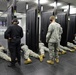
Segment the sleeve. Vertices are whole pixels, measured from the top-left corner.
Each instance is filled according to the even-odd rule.
[[[63,30],[61,26],[60,28],[60,31],[59,31],[61,35],[63,32]]]
[[[4,34],[4,38],[6,39],[10,38],[11,28],[12,27],[8,27]]]
[[[21,27],[21,31],[20,36],[22,39],[23,35],[23,29]]]
[[[1,50],[5,50],[6,49],[2,46],[3,47],[0,47]]]
[[[53,28],[51,24],[50,24],[48,28],[47,34],[46,37],[46,41],[47,43],[51,35]]]

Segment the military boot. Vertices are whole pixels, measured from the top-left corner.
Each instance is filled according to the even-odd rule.
[[[43,56],[40,55],[39,58],[39,59],[42,63],[43,59]]]
[[[71,50],[70,51],[70,52],[74,52],[76,50],[73,49]]]
[[[60,55],[63,53],[59,52],[57,53]]]
[[[48,65],[49,64],[52,64],[53,66],[54,62],[53,60],[47,60]]]
[[[61,54],[66,54],[66,51],[63,50]]]
[[[59,58],[56,58],[55,61],[57,63],[59,63]]]
[[[76,47],[72,47],[75,49],[76,51]]]
[[[25,64],[29,64],[33,61],[32,60],[28,58],[28,59],[24,61]]]

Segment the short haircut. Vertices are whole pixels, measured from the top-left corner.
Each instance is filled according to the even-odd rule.
[[[51,16],[50,19],[51,20],[55,20],[55,16]]]

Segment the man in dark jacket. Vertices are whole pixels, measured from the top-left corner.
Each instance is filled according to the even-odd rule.
[[[21,64],[20,59],[20,47],[21,39],[23,36],[23,31],[21,27],[17,25],[19,24],[19,23],[17,19],[15,19],[17,18],[13,19],[12,24],[14,25],[9,26],[5,32],[4,37],[4,38],[8,40],[8,47],[10,52],[11,58],[11,65],[8,65],[8,67],[12,67],[16,65],[15,64],[17,61],[19,65]]]

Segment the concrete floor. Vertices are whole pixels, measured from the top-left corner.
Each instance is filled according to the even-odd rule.
[[[60,62],[58,64],[56,63],[53,65],[51,65],[47,64],[46,60],[48,59],[48,53],[46,53],[46,59],[45,57],[43,62],[40,62],[39,60],[32,57],[31,58],[33,62],[30,64],[26,65],[24,64],[24,60],[22,57],[21,62],[21,66],[19,67],[16,63],[16,67],[15,68],[11,68],[7,66],[7,65],[10,63],[2,59],[0,59],[0,75],[76,75],[76,52],[72,53],[68,52],[67,54],[63,55],[60,56]]]

